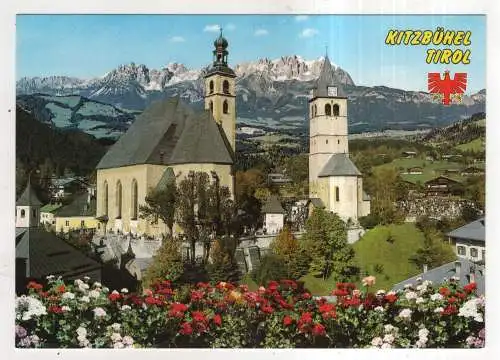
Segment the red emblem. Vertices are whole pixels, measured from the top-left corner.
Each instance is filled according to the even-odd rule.
[[[466,89],[467,77],[467,73],[455,73],[454,79],[451,79],[449,71],[445,71],[443,80],[440,73],[428,73],[428,91],[433,94],[442,94],[442,103],[445,105],[449,105],[451,101],[450,96],[455,94],[460,96],[464,93]]]

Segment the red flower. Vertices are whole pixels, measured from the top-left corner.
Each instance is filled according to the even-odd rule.
[[[216,314],[212,319],[215,325],[217,326],[221,326],[222,322],[222,319],[220,314]]]
[[[169,314],[169,316],[172,316],[177,318],[181,318],[184,316],[184,312],[188,309],[186,305],[185,304],[177,303],[172,303],[170,307]]]
[[[474,292],[477,288],[477,286],[475,282],[471,282],[463,287],[463,288],[466,293],[470,293]]]
[[[193,331],[191,324],[192,323],[186,322],[185,322],[181,325],[181,329],[179,331],[180,334],[185,335],[191,335]]]
[[[193,321],[198,322],[206,322],[207,320],[206,316],[205,315],[202,311],[194,311],[191,313]]]
[[[335,305],[330,303],[326,303],[324,304],[320,305],[318,309],[320,313],[329,312],[335,310]]]
[[[339,297],[347,296],[350,293],[347,290],[343,289],[337,289],[332,292],[332,295]]]
[[[149,305],[162,305],[162,301],[161,300],[151,296],[149,296],[144,299],[145,303]]]
[[[173,295],[174,292],[173,291],[171,288],[163,288],[159,290],[158,289],[157,293],[165,296],[169,296]]]
[[[130,298],[130,299],[134,305],[141,306],[143,302],[143,300],[139,297],[135,295],[132,295]]]
[[[310,312],[306,312],[302,314],[299,320],[299,323],[302,323],[307,324],[312,323],[312,314]]]
[[[466,294],[457,291],[455,295],[460,299],[464,299],[466,296]]]
[[[116,300],[120,300],[121,296],[119,293],[115,292],[113,293],[111,293],[108,297],[109,300],[113,302],[118,301]]]
[[[297,283],[295,281],[291,280],[290,280],[284,279],[286,280],[281,280],[281,284],[285,286],[287,288],[297,289]]]
[[[198,282],[196,286],[199,288],[205,289],[210,287],[210,284],[202,282]]]
[[[44,286],[34,281],[30,281],[27,285],[27,287],[28,289],[41,290],[43,287]]]
[[[56,288],[56,292],[60,293],[64,293],[66,289],[64,284],[60,285]]]
[[[283,320],[284,327],[285,326],[289,326],[293,323],[294,319],[287,315],[286,315]]]
[[[450,295],[451,291],[448,288],[442,287],[439,289],[439,293],[443,296],[445,296],[445,297]]]
[[[264,305],[264,307],[263,305],[261,309],[262,311],[263,312],[269,314],[273,313],[273,311],[274,311],[272,307],[268,305]]]
[[[311,294],[306,292],[307,293],[303,293],[302,296],[303,299],[306,300],[310,299],[312,297]]]
[[[249,291],[249,289],[247,285],[246,284],[243,284],[239,285],[239,290],[240,288],[241,292],[245,293]]]
[[[448,299],[448,303],[450,304],[454,304],[453,303],[457,302],[457,298],[453,297],[451,297]]]
[[[452,315],[458,312],[456,306],[452,305],[447,305],[444,310],[443,310],[441,314],[444,315]]]
[[[397,301],[398,298],[397,297],[395,294],[389,294],[385,295],[384,299],[390,303],[393,303]]]
[[[38,294],[43,298],[49,297],[47,296],[49,295],[48,292],[44,292],[42,291]]]
[[[193,290],[192,292],[191,290],[191,301],[193,302],[197,302],[202,300],[204,296],[204,292],[202,291],[197,291]]]
[[[313,325],[312,332],[314,336],[324,336],[326,333],[325,327],[322,324],[316,323]]]
[[[48,312],[51,313],[59,314],[63,312],[62,307],[54,305],[48,307]]]

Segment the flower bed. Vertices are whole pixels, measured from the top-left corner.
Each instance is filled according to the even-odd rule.
[[[420,282],[402,291],[385,293],[382,289],[375,293],[357,290],[352,283],[339,283],[333,294],[336,298],[336,303],[328,303],[325,298],[315,299],[293,281],[270,282],[267,287],[251,293],[245,285],[235,286],[228,283],[220,283],[214,286],[204,283],[188,288],[173,289],[169,281],[158,283],[142,294],[129,294],[127,289],[111,292],[99,283],[89,284],[87,280],[76,280],[71,286],[51,277],[46,288],[33,282],[28,285],[29,294],[16,298],[16,347],[82,347],[105,348],[154,347],[264,347],[277,348],[300,347],[328,347],[353,348],[376,347],[384,348],[467,347],[484,347],[484,297],[476,297],[474,282],[461,289],[452,278],[435,288],[429,281]],[[368,290],[375,280],[371,278],[365,282]]]

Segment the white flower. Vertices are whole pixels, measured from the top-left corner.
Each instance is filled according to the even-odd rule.
[[[85,327],[79,326],[81,327],[77,328],[76,333],[79,335],[77,336],[86,337],[87,333],[87,331]]]
[[[409,319],[411,317],[412,311],[410,309],[406,308],[402,310],[401,310],[398,316],[401,318],[405,319]]]
[[[76,339],[79,341],[79,345],[82,347],[89,347],[90,343],[88,339],[85,337],[80,337]]]
[[[467,342],[465,343],[469,346],[472,346],[474,343],[476,339],[474,336],[471,336],[467,337],[465,341]]]
[[[478,314],[474,317],[474,321],[479,322],[483,322],[483,318],[482,314]]]
[[[383,341],[387,343],[392,344],[395,339],[394,335],[390,334],[386,334],[383,339]]]
[[[71,308],[68,306],[65,305],[61,307],[62,311],[66,311],[67,312],[71,311]]]
[[[115,348],[124,348],[124,344],[121,342],[115,342],[113,346]]]
[[[123,288],[122,290],[121,288],[121,293],[125,293],[125,294],[129,292],[127,288]]]
[[[92,298],[98,298],[100,296],[100,292],[97,290],[91,290],[90,292],[89,290],[88,296]]]
[[[105,293],[108,293],[109,292],[109,288],[105,287],[102,287],[102,291]]]
[[[405,284],[404,287],[404,289],[408,289],[412,287],[412,284]]]
[[[464,303],[459,310],[458,316],[465,317],[470,317],[474,318],[475,321],[479,322],[483,322],[483,317],[479,311],[478,313],[478,306],[482,306],[482,299],[477,298],[473,298]]]
[[[392,348],[392,347],[389,343],[385,343],[383,344],[382,344],[381,348],[383,349]]]
[[[89,285],[85,283],[81,283],[78,287],[78,289],[82,292],[84,292],[89,289]]]
[[[443,299],[443,296],[441,294],[437,293],[430,295],[430,299],[433,301],[439,301]]]
[[[376,293],[377,296],[384,296],[385,294],[385,290],[379,289]]]
[[[429,330],[425,328],[421,328],[423,329],[420,329],[418,334],[420,339],[424,338],[427,338],[429,334]]]
[[[416,304],[420,304],[425,302],[425,299],[422,297],[418,297],[416,300]]]
[[[421,284],[427,287],[432,285],[432,281],[430,280],[426,280]]]
[[[74,282],[75,287],[76,286],[81,286],[79,285],[84,284],[84,282],[82,280],[78,279],[77,278]]]
[[[42,315],[47,315],[46,308],[41,301],[34,297],[30,296],[22,295],[21,297],[17,297],[16,300],[15,311],[16,309],[16,318],[26,321],[30,320],[34,317],[38,317]]]
[[[121,324],[117,323],[113,323],[111,326],[111,328],[115,331],[119,331],[121,328]]]
[[[132,308],[128,305],[123,305],[121,308],[122,311],[130,310]]]
[[[458,281],[461,279],[459,277],[455,276],[451,277],[451,280],[454,281]]]
[[[389,295],[395,295],[398,294],[394,291],[390,291],[386,294]]]
[[[113,342],[117,342],[122,340],[122,336],[118,333],[112,333],[110,337]]]
[[[372,339],[371,344],[374,346],[380,346],[384,343],[383,342],[382,338],[378,337],[376,337]]]
[[[93,286],[97,288],[103,287],[101,286],[103,285],[99,282],[94,282]]]
[[[90,302],[90,298],[87,296],[82,296],[80,299],[81,302],[84,302],[89,303]]]
[[[385,333],[389,333],[395,330],[396,330],[398,329],[390,324],[388,324],[384,326],[384,331]]]
[[[378,306],[373,309],[378,312],[383,312],[384,310],[384,308],[382,306]]]
[[[84,276],[83,280],[84,278],[84,281],[88,282],[90,279],[90,277],[86,276]]]
[[[423,279],[422,278],[422,277],[419,277],[415,280],[420,283],[420,281],[421,283]]]
[[[49,275],[45,277],[47,278],[46,279],[49,281],[53,280],[55,277],[54,275]]]
[[[434,313],[440,313],[444,311],[445,310],[441,307],[438,307],[434,309]]]
[[[424,348],[426,346],[426,342],[423,342],[420,338],[418,341],[417,339],[416,346],[418,348]]]
[[[410,291],[405,294],[406,299],[410,301],[411,300],[413,300],[417,298],[418,296],[416,292]]]
[[[75,294],[71,292],[66,292],[64,293],[63,293],[61,298],[65,300],[68,299],[70,300],[75,298]]]
[[[134,341],[132,337],[128,336],[124,336],[122,341],[125,345],[129,346],[133,345]]]
[[[106,313],[104,309],[100,307],[98,307],[94,309],[93,310],[95,318],[100,318],[106,316]]]

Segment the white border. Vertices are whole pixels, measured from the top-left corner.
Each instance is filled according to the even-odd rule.
[[[0,337],[3,353],[8,359],[12,356],[26,358],[40,356],[51,359],[55,356],[69,358],[86,359],[90,356],[104,358],[109,355],[107,351],[61,350],[33,351],[15,351],[13,331],[14,317],[13,305],[14,253],[14,229],[15,183],[14,179],[15,155],[15,15],[21,13],[107,13],[154,14],[158,13],[191,14],[238,14],[242,13],[263,14],[487,14],[487,119],[487,225],[486,230],[488,242],[487,313],[487,349],[467,351],[447,350],[397,350],[389,351],[351,350],[169,350],[153,350],[120,351],[119,356],[150,358],[159,356],[176,358],[180,357],[212,359],[229,358],[286,358],[290,359],[315,358],[332,358],[342,356],[364,356],[384,360],[388,357],[406,358],[429,357],[435,359],[457,359],[486,358],[493,355],[500,346],[497,340],[498,334],[498,286],[495,282],[498,266],[496,262],[499,246],[495,235],[500,233],[496,204],[500,201],[499,193],[496,182],[499,178],[500,172],[496,165],[497,151],[496,143],[500,137],[499,125],[500,69],[498,38],[492,34],[500,34],[499,23],[498,0],[456,0],[452,1],[410,0],[380,0],[376,1],[334,0],[279,0],[271,1],[255,0],[248,2],[225,0],[210,1],[202,0],[154,1],[148,0],[134,1],[86,0],[79,2],[64,0],[13,0],[6,5],[1,2],[0,21],[1,70],[0,97],[1,145],[0,160],[4,171],[0,181],[0,197],[3,201],[0,210],[0,216],[3,232],[0,249],[0,294],[2,302],[2,315]]]

